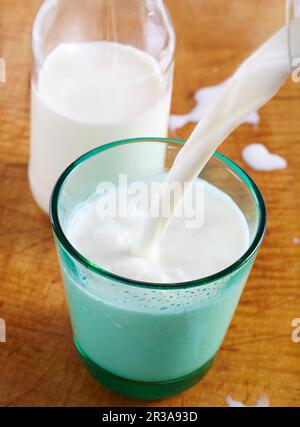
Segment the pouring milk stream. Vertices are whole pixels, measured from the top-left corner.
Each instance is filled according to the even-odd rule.
[[[249,57],[240,67],[228,82],[218,99],[203,117],[179,153],[166,179],[154,201],[155,211],[160,213],[164,198],[168,197],[170,190],[175,183],[180,183],[183,191],[194,181],[218,147],[231,132],[236,128],[254,111],[266,104],[278,91],[291,71],[290,59],[288,48],[288,34],[292,32],[294,40],[298,42],[294,46],[294,55],[300,57],[300,17],[291,21],[289,29],[286,25]],[[156,217],[149,215],[142,227],[142,233],[133,248],[133,255],[147,255],[164,232],[176,208],[182,199],[174,193],[174,197],[169,216],[162,216]]]

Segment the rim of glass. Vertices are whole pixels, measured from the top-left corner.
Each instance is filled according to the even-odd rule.
[[[252,179],[238,165],[228,158],[217,152],[213,156],[222,161],[244,182],[251,193],[256,205],[258,216],[258,223],[255,237],[245,253],[239,259],[229,266],[219,272],[209,276],[191,281],[163,284],[139,281],[123,277],[108,271],[87,259],[76,250],[67,238],[60,224],[58,212],[58,204],[60,193],[62,187],[74,170],[78,168],[84,162],[100,153],[119,146],[132,143],[149,142],[178,143],[183,145],[185,141],[180,139],[166,138],[134,138],[114,142],[100,146],[88,152],[73,162],[63,173],[58,180],[53,190],[50,202],[50,218],[52,227],[55,235],[65,250],[74,258],[87,269],[104,277],[131,286],[161,290],[184,289],[207,285],[218,280],[224,279],[245,265],[258,249],[263,239],[266,230],[267,216],[265,203],[261,193]]]

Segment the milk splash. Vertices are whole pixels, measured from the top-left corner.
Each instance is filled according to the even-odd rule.
[[[175,131],[180,128],[184,127],[187,123],[193,122],[198,123],[201,119],[207,112],[217,99],[228,82],[226,79],[224,82],[216,85],[207,87],[200,89],[195,93],[194,97],[196,104],[192,111],[186,114],[182,115],[171,115],[169,125],[170,130]],[[260,118],[258,112],[255,111],[248,116],[242,123],[249,124],[255,126],[260,123]]]
[[[224,87],[218,98],[198,124],[186,143],[180,151],[167,177],[165,184],[161,189],[153,203],[160,207],[165,197],[167,187],[175,182],[192,183],[202,170],[217,148],[232,131],[236,128],[252,113],[264,105],[276,94],[291,72],[291,67],[288,49],[288,29],[286,25],[255,52],[249,59],[245,61]],[[172,214],[169,218],[156,218],[148,217],[143,226],[141,234],[133,248],[133,254],[147,255],[151,250],[156,242],[160,238],[171,218]],[[295,40],[300,41],[300,20],[296,18],[290,25],[296,34]],[[181,199],[175,199],[173,206],[173,213]],[[300,42],[296,45],[298,52],[300,57]]]
[[[228,407],[246,407],[248,406],[239,401],[235,401],[235,400],[230,397],[232,396],[227,396],[226,401]],[[252,407],[269,407],[269,400],[267,396],[265,395],[264,395],[255,403],[257,404]]]

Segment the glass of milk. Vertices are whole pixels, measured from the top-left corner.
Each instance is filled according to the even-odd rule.
[[[45,0],[38,13],[33,28],[33,57],[30,154],[29,171],[29,179],[33,195],[37,203],[44,211],[48,213],[50,194],[59,176],[68,165],[84,153],[100,145],[124,138],[141,137],[167,137],[168,121],[172,88],[175,41],[174,30],[162,0],[93,0],[88,2],[81,0]],[[136,158],[131,158],[127,161],[135,164]]]
[[[234,163],[220,154],[215,154],[208,163],[201,174],[200,178],[237,207],[247,229],[247,245],[234,262],[219,271],[212,271],[209,276],[179,281],[175,283],[140,281],[118,275],[82,254],[80,245],[75,248],[67,233],[76,213],[93,197],[100,184],[106,182],[118,185],[120,173],[127,174],[128,182],[151,180],[168,172],[183,143],[177,140],[149,139],[127,140],[106,145],[87,153],[69,167],[60,178],[54,190],[51,205],[51,218],[72,324],[75,345],[86,368],[95,379],[123,395],[145,399],[157,399],[179,393],[196,383],[210,368],[221,345],[239,300],[264,235],[266,224],[266,213],[264,201],[254,182]],[[196,243],[196,251],[186,250],[185,237],[173,250],[174,256],[182,253],[182,265],[194,256],[194,266],[189,264],[189,270],[197,270],[197,253],[212,251],[212,260],[220,245],[208,239],[202,244]],[[102,229],[96,230],[96,222],[88,221],[88,228],[83,237],[85,243],[96,239],[95,251],[100,250],[105,253],[121,236],[111,227],[105,241],[101,236]],[[233,229],[221,243],[223,252],[227,253],[238,229]],[[217,202],[215,207],[211,206],[211,214],[222,221],[223,210]],[[135,167],[125,160],[129,157],[135,159]],[[163,150],[167,154],[163,163],[161,155]],[[180,267],[181,257],[177,258],[176,264]],[[229,228],[229,223],[225,221],[224,228]],[[184,271],[188,278],[191,271]]]

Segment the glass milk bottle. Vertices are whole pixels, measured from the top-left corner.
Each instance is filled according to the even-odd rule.
[[[167,11],[162,0],[46,0],[39,10],[33,28],[33,59],[31,117],[31,143],[29,169],[29,178],[32,192],[37,203],[47,213],[52,190],[58,178],[67,166],[83,154],[96,147],[116,140],[139,137],[167,137],[173,77],[173,70],[175,43],[174,31]],[[145,144],[145,166],[159,155],[164,163],[164,152],[155,152],[157,144]],[[129,160],[134,170],[137,163],[133,157]],[[122,170],[122,156],[115,160],[120,163],[120,173]]]

